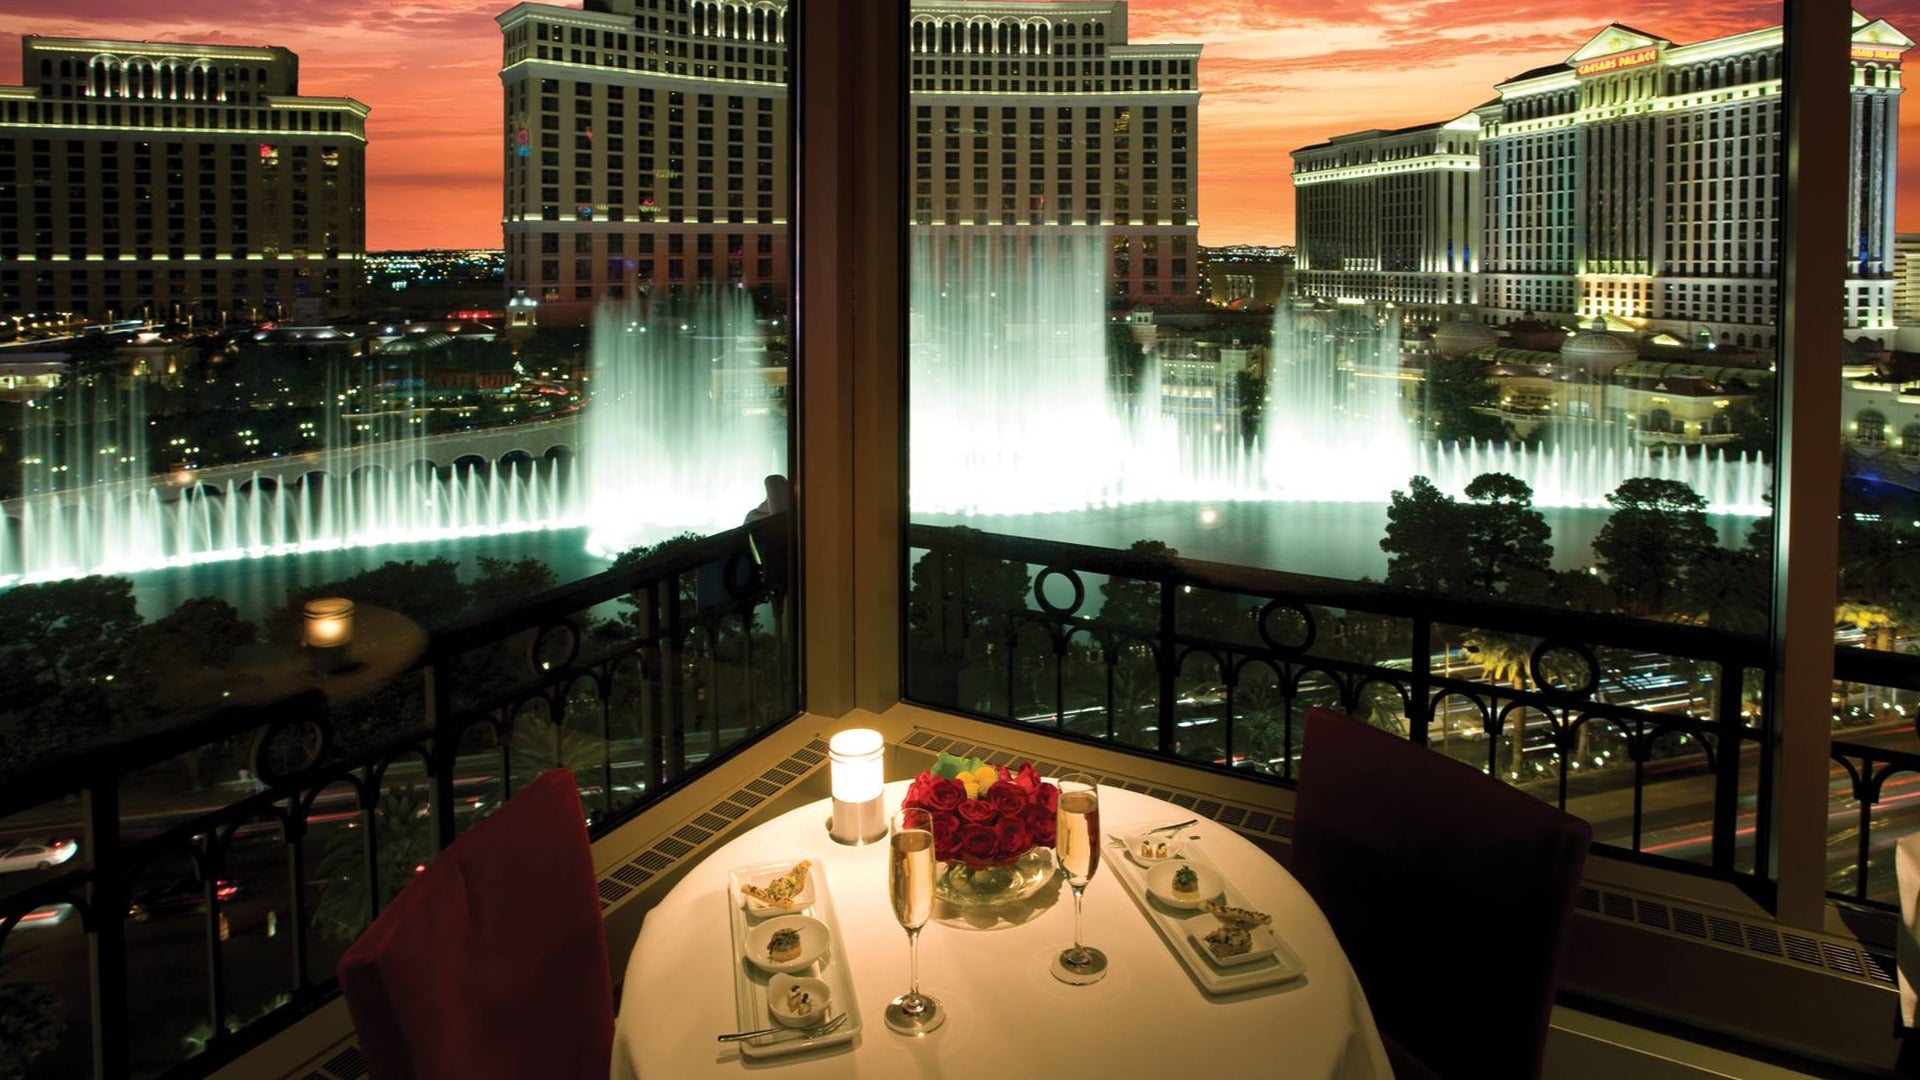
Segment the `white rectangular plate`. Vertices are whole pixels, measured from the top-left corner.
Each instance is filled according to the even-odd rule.
[[[1219,920],[1203,910],[1187,911],[1168,908],[1153,899],[1146,888],[1146,871],[1125,856],[1124,852],[1110,845],[1107,864],[1195,981],[1209,994],[1227,994],[1290,981],[1305,975],[1304,963],[1280,934],[1272,933],[1275,948],[1269,955],[1222,965],[1198,941],[1219,924]],[[1226,905],[1259,910],[1238,892],[1233,882],[1222,873]],[[1183,856],[1186,860],[1219,870],[1206,856],[1199,843],[1189,841]],[[1128,831],[1135,834],[1152,823]]]
[[[852,1042],[861,1030],[861,1019],[842,945],[843,938],[834,912],[824,866],[817,859],[811,870],[812,903],[781,914],[807,914],[827,925],[831,941],[824,956],[800,974],[819,978],[829,986],[833,1014],[847,1013],[847,1020],[833,1032],[807,1039],[797,1028],[739,1042],[743,1058],[777,1057]],[[767,998],[770,975],[745,960],[745,941],[750,922],[762,921],[749,915],[740,890],[741,883],[785,872],[792,863],[764,864],[737,868],[729,872],[727,899],[734,956],[736,1005],[740,1031],[776,1026]]]

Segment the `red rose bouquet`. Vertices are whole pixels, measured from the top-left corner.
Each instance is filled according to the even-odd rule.
[[[974,759],[962,759],[941,753],[932,768],[918,775],[909,788],[901,805],[927,809],[931,814],[937,860],[963,863],[971,870],[1010,864],[1034,846],[1051,847],[1054,842],[1058,788],[1043,782],[1029,762],[1015,772]]]

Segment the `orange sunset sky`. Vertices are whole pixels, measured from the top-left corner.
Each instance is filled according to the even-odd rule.
[[[1294,217],[1288,151],[1340,132],[1443,120],[1491,97],[1493,83],[1534,66],[1560,61],[1607,23],[1616,21],[1682,43],[1780,22],[1777,0],[1132,0],[1130,39],[1202,43],[1199,164],[1201,240],[1204,244],[1292,242]],[[281,45],[300,55],[303,93],[352,96],[372,106],[368,160],[368,241],[371,249],[500,246],[500,172],[505,146],[498,75],[500,40],[494,16],[511,5],[502,0],[0,0],[0,82],[19,83],[21,34]],[[1909,104],[1902,122],[1900,228],[1920,232],[1920,104]],[[1920,38],[1920,0],[1860,0],[1855,8]]]

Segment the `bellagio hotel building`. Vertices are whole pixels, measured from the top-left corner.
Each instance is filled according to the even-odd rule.
[[[1394,304],[1433,314],[1450,305],[1498,323],[1533,315],[1561,322],[1610,316],[1678,336],[1767,349],[1774,343],[1782,233],[1782,33],[1778,26],[1685,45],[1614,23],[1561,62],[1525,72],[1497,85],[1495,99],[1447,122],[1415,130],[1357,133],[1293,152],[1301,256],[1299,286],[1305,296]],[[1847,328],[1886,329],[1893,325],[1895,195],[1902,53],[1914,43],[1885,22],[1853,15]]]
[[[23,39],[23,86],[0,86],[0,315],[65,312],[90,318],[127,317],[203,321],[338,317],[354,309],[365,269],[364,174],[366,106],[349,98],[300,96],[297,57],[285,48],[28,37]]]
[[[776,296],[787,286],[790,171],[787,5],[781,0],[586,0],[581,10],[523,2],[497,17],[504,37],[503,223],[509,290],[538,300],[541,322],[583,323],[598,300],[690,291],[717,282]],[[913,223],[917,234],[952,254],[970,252],[994,233],[1003,244],[1072,237],[1100,243],[1111,261],[1115,298],[1148,302],[1191,294],[1197,277],[1197,45],[1128,45],[1124,3],[913,3],[910,29]]]

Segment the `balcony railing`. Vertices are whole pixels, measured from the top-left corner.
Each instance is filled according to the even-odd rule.
[[[36,1060],[30,1076],[200,1076],[233,1059],[334,995],[333,968],[345,947],[426,860],[524,783],[554,764],[574,769],[597,836],[798,710],[788,514],[738,529],[681,544],[436,636],[414,670],[366,698],[330,707],[316,690],[265,707],[218,711],[49,762],[0,786],[0,828],[79,838],[79,854],[58,868],[0,876],[0,1009],[14,1009],[21,1030],[65,1029]],[[203,775],[232,775],[249,768],[247,783],[196,784]]]
[[[1697,627],[1485,601],[1436,598],[1399,589],[918,524],[909,530],[908,695],[919,702],[1289,786],[1310,749],[1301,745],[1301,720],[1311,705],[1339,708],[1479,767],[1589,820],[1606,854],[1727,879],[1764,896],[1769,878],[1767,651],[1763,640]]]
[[[1839,648],[1835,660],[1835,727],[1830,753],[1834,762],[1829,795],[1829,896],[1880,910],[1898,911],[1893,851],[1896,839],[1920,826],[1920,742],[1915,739],[1920,713],[1920,656],[1871,649]]]

